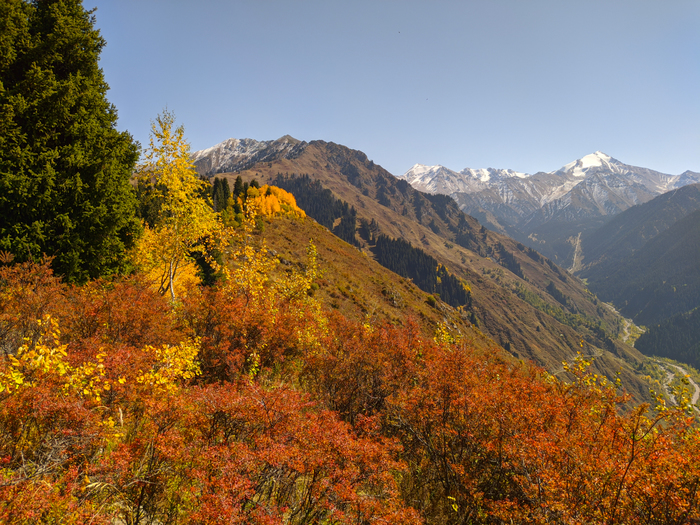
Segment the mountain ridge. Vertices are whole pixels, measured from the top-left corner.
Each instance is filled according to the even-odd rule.
[[[357,232],[352,242],[373,258],[376,240],[381,233],[391,239],[400,239],[432,256],[452,274],[469,283],[472,298],[463,313],[469,318],[474,317],[482,331],[513,356],[534,361],[554,373],[561,373],[561,363],[573,358],[582,347],[597,357],[593,367],[612,378],[619,368],[638,400],[648,395],[648,388],[635,371],[635,367],[643,366],[643,356],[617,339],[621,334],[621,321],[604,307],[573,278],[553,263],[517,241],[486,229],[475,219],[459,210],[456,202],[448,196],[422,193],[376,164],[363,153],[334,143],[317,140],[309,142],[298,155],[291,157],[279,148],[268,160],[249,163],[247,169],[219,174],[232,182],[238,175],[246,182],[256,179],[261,183],[275,184],[278,177],[309,176],[355,211],[338,220],[358,221],[361,225],[351,224],[349,230]],[[375,223],[376,233],[369,241],[361,236],[363,221]]]
[[[635,205],[646,202],[663,193],[690,184],[700,182],[700,174],[688,170],[679,175],[670,175],[646,168],[626,164],[598,150],[551,172],[539,172],[532,175],[517,173],[510,170],[480,170],[466,169],[456,172],[439,165],[431,167],[415,165],[400,177],[422,191],[447,194],[456,200],[463,211],[483,222],[487,227],[508,235],[539,251],[563,265],[574,268],[575,240],[598,228],[609,218]]]

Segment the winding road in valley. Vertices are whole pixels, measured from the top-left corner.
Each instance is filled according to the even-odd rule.
[[[615,308],[612,304],[608,303],[602,303],[602,305],[621,318],[623,323],[622,332],[621,338],[622,342],[627,343],[631,335],[630,329],[633,324],[631,320],[623,317]]]
[[[671,394],[668,387],[669,387],[674,377],[676,372],[669,369],[669,367],[674,368],[679,372],[685,376],[688,376],[687,371],[679,365],[668,364],[655,360],[653,361],[667,373],[666,380],[663,385],[667,395],[675,402],[675,400]],[[688,377],[689,383],[694,390],[691,401],[694,406],[700,398],[700,386],[692,378]],[[695,411],[699,411],[696,407]]]

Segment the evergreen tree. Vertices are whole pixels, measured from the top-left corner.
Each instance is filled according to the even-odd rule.
[[[237,176],[235,180],[234,185],[233,195],[237,197],[244,193],[243,188],[243,182],[241,176]]]
[[[95,28],[93,15],[83,8],[81,0],[3,0],[0,4],[0,250],[10,251],[19,261],[40,259],[44,255],[53,256],[53,268],[72,282],[125,271],[128,267],[124,254],[140,231],[134,191],[130,183],[131,172],[138,157],[138,147],[129,134],[116,131],[117,112],[106,98],[108,86],[98,65],[99,55],[105,42]]]
[[[214,210],[220,212],[227,208],[229,198],[231,194],[229,184],[227,178],[217,178],[214,179],[212,191],[212,198]]]

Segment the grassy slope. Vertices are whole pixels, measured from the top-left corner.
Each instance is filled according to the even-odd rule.
[[[514,357],[533,360],[553,372],[560,371],[562,361],[572,359],[578,350],[587,355],[597,355],[594,367],[611,378],[620,369],[626,387],[639,399],[646,398],[648,386],[633,369],[646,359],[634,349],[616,340],[606,344],[612,352],[605,350],[606,342],[598,334],[586,327],[572,328],[543,311],[542,304],[563,311],[563,306],[544,290],[552,281],[580,315],[600,321],[613,339],[619,334],[619,318],[597,303],[576,279],[528,256],[513,240],[489,231],[481,233],[481,227],[475,219],[467,216],[465,228],[471,232],[476,240],[470,250],[456,245],[454,230],[461,214],[452,200],[432,206],[428,197],[412,189],[366,158],[365,154],[330,143],[315,141],[297,158],[261,163],[240,173],[244,180],[272,181],[278,173],[306,173],[319,180],[337,196],[356,208],[359,218],[376,219],[383,234],[402,238],[423,249],[471,284],[475,312],[481,329],[501,345],[509,346]],[[498,242],[513,255],[522,269],[524,280],[504,268],[490,256]],[[384,185],[390,206],[382,206],[377,200],[377,185]],[[516,287],[528,291],[531,303],[540,303],[539,310],[513,293]],[[352,270],[345,272],[350,286],[360,271],[353,262]],[[329,293],[329,302],[340,300]],[[377,303],[376,295],[373,291],[369,296]],[[420,220],[416,212],[417,207],[422,209]],[[232,181],[238,174],[226,174]],[[360,252],[348,246],[359,256]],[[340,258],[347,260],[346,253]]]

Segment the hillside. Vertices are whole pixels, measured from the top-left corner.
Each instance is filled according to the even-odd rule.
[[[296,179],[295,175],[307,174],[355,210],[358,231],[363,221],[374,226],[373,236],[368,239],[355,232],[354,242],[370,256],[375,256],[377,238],[381,235],[406,241],[435,259],[457,277],[465,280],[471,289],[471,303],[464,306],[465,314],[485,333],[517,358],[531,360],[556,373],[561,372],[561,361],[569,361],[579,352],[596,356],[595,365],[599,371],[611,377],[620,369],[627,388],[641,399],[648,395],[648,386],[634,371],[644,363],[643,356],[619,340],[622,323],[620,318],[604,307],[573,278],[554,264],[521,244],[484,228],[473,218],[462,213],[453,200],[446,196],[421,193],[371,161],[361,152],[323,141],[314,141],[298,149],[294,158],[282,154],[233,173],[222,173],[220,167],[210,174],[229,178],[231,184],[238,175],[247,181],[274,182],[281,178]]]
[[[582,271],[578,274],[586,279],[591,289],[601,297],[611,301],[627,316],[646,326],[647,330],[635,343],[636,348],[647,355],[667,357],[697,366],[699,362],[700,338],[697,322],[700,303],[700,286],[697,268],[698,226],[700,203],[700,184],[691,184],[659,196],[644,204],[632,207],[616,216],[603,226],[581,240]]]
[[[457,173],[444,167],[416,165],[401,177],[420,190],[451,195],[465,212],[476,217],[490,229],[506,234],[546,255],[567,268],[578,269],[578,241],[599,227],[609,218],[635,205],[646,202],[660,194],[700,180],[700,174],[687,171],[680,175],[668,175],[645,168],[627,165],[599,151],[570,163],[555,171],[530,175],[509,170],[481,169],[465,169]]]
[[[416,320],[427,334],[432,334],[439,322],[446,322],[452,331],[482,347],[491,344],[490,340],[472,326],[464,314],[444,303],[437,303],[431,307],[430,295],[420,289],[412,282],[381,266],[365,253],[348,244],[314,221],[279,218],[266,224],[261,236],[276,257],[282,261],[281,268],[303,268],[307,259],[306,248],[311,240],[316,247],[321,274],[312,295],[349,318],[357,321],[386,322],[397,325],[404,325],[411,319]]]
[[[635,344],[638,349],[646,355],[670,358],[700,368],[700,309],[697,308],[689,312],[678,314],[647,327],[647,331],[639,337]]]
[[[700,210],[696,210],[681,219],[667,229],[651,238],[640,248],[618,261],[614,271],[604,273],[593,268],[583,275],[590,275],[590,285],[600,296],[603,300],[610,301],[617,305],[623,314],[634,319],[639,324],[645,325],[658,322],[674,315],[692,310],[700,305],[700,266],[698,266],[698,253],[700,253]]]
[[[581,274],[592,282],[596,282],[618,265],[653,237],[668,229],[672,225],[690,213],[700,208],[700,184],[691,184],[663,194],[646,203],[634,206],[614,217],[603,226],[591,233],[581,238],[581,244],[584,269]]]

